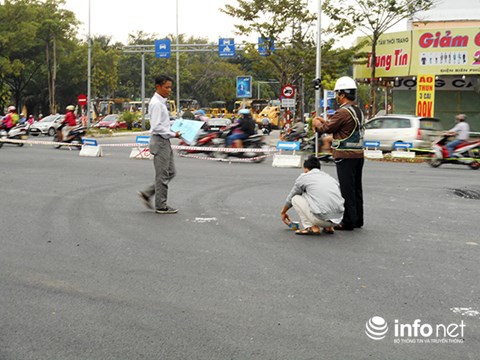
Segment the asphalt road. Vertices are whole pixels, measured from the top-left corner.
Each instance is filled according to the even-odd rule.
[[[5,145],[0,151],[0,360],[141,359],[291,359],[478,359],[480,346],[480,300],[479,277],[480,234],[479,200],[458,197],[452,189],[480,191],[480,172],[459,166],[443,166],[435,170],[424,164],[365,163],[364,180],[366,223],[364,229],[314,237],[297,237],[281,223],[279,214],[285,198],[300,170],[271,168],[271,158],[261,164],[230,164],[176,157],[178,175],[170,185],[170,204],[181,209],[177,215],[157,215],[145,208],[134,193],[153,181],[153,164],[147,160],[129,160],[129,148],[106,148],[104,158],[78,157],[78,152],[38,145],[20,147]],[[449,336],[439,336],[449,343],[434,343],[435,336],[400,337],[395,335],[396,323],[412,325],[419,318],[419,325],[465,325],[451,328]],[[386,319],[389,331],[383,340],[373,340],[366,336],[366,322],[375,315]],[[100,139],[104,142],[133,142],[133,138]],[[327,163],[322,169],[335,176],[335,166]]]

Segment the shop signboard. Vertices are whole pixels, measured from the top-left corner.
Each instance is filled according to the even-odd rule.
[[[412,76],[418,77],[422,74],[434,74],[438,76],[447,75],[480,75],[480,27],[464,28],[424,29],[383,34],[379,39],[376,50],[376,78],[390,78]],[[354,66],[354,75],[355,79],[370,79],[372,70],[371,41],[366,37],[361,37],[357,41],[368,41],[364,47],[360,51],[369,54],[364,64],[358,64]]]
[[[435,75],[420,75],[418,78],[417,88],[416,95],[416,116],[427,117],[434,117],[434,109],[435,87]]]

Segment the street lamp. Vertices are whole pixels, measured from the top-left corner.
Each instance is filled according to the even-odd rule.
[[[180,75],[179,66],[180,68],[179,61],[179,30],[178,23],[179,23],[178,19],[179,17],[178,0],[176,0],[176,53],[176,87],[177,109],[177,118],[180,113]]]
[[[87,128],[90,128],[91,122],[91,0],[89,0],[88,7],[88,36],[87,40],[88,44],[88,63],[87,68],[88,66],[87,74],[88,72],[87,79]]]

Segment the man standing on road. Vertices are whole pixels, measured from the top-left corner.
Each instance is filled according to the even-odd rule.
[[[318,133],[329,133],[333,134],[332,150],[336,165],[338,178],[342,195],[345,200],[345,210],[342,222],[334,228],[338,230],[351,230],[362,227],[364,223],[363,204],[362,174],[364,162],[363,147],[363,139],[364,117],[362,112],[358,106],[354,103],[357,87],[355,81],[349,77],[341,77],[337,81],[334,89],[336,100],[340,107],[332,116],[328,122],[321,117],[314,118],[312,124]]]
[[[288,196],[285,204],[281,212],[281,216],[282,220],[286,225],[290,225],[291,221],[287,213],[288,210],[293,206],[299,215],[304,229],[295,231],[297,235],[321,235],[320,228],[324,228],[323,232],[329,234],[333,234],[335,225],[339,224],[342,218],[344,210],[344,200],[340,192],[338,182],[332,177],[326,173],[320,170],[320,160],[314,156],[311,156],[303,163],[304,173],[297,178],[293,187]]]
[[[159,214],[173,214],[179,211],[167,205],[168,185],[175,175],[175,170],[173,154],[170,142],[170,138],[180,137],[180,132],[171,132],[170,119],[167,104],[167,98],[171,95],[173,79],[165,75],[160,75],[155,80],[155,92],[149,104],[149,109],[151,129],[150,152],[154,155],[155,183],[147,188],[143,191],[139,191],[138,194],[146,206],[151,209],[153,208],[149,198],[155,195],[155,212]]]

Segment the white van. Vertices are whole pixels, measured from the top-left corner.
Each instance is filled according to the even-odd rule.
[[[419,117],[411,115],[393,115],[379,116],[371,119],[365,125],[365,132],[364,141],[380,141],[380,150],[390,151],[394,149],[394,142],[409,142],[413,144],[413,148],[431,148],[432,141],[443,131],[439,118]]]

